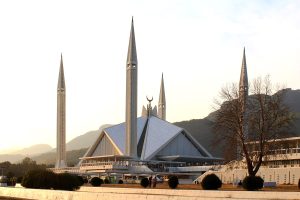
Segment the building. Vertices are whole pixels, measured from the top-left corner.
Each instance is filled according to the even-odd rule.
[[[271,152],[263,161],[262,165],[257,173],[257,175],[262,177],[265,182],[276,182],[276,184],[298,184],[298,180],[300,179],[300,137],[292,137],[288,138],[278,139],[275,141],[269,141],[274,143],[273,148],[269,150]],[[212,170],[208,171],[196,179],[201,182],[202,178],[208,174],[213,173],[219,176],[223,183],[237,183],[245,178],[248,174],[246,164],[244,160],[240,161],[233,161],[227,164],[222,166],[216,170]],[[255,142],[249,144],[255,149]]]
[[[125,122],[117,125],[112,126],[103,130],[98,138],[81,159],[80,167],[80,171],[88,172],[111,173],[142,173],[167,172],[176,167],[185,167],[188,165],[203,165],[212,164],[221,160],[214,157],[195,140],[190,133],[185,130],[166,121],[166,102],[163,75],[161,81],[160,95],[158,105],[158,113],[156,105],[153,109],[151,103],[152,99],[147,98],[149,102],[147,108],[143,107],[142,116],[137,119],[137,73],[138,67],[134,28],[132,20],[130,35],[126,67],[126,105]]]

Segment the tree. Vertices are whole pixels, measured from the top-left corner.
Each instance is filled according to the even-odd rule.
[[[238,159],[243,158],[246,163],[249,175],[254,177],[262,164],[263,159],[266,159],[270,153],[272,149],[276,144],[276,139],[286,136],[289,128],[292,124],[294,116],[289,110],[289,109],[284,103],[285,90],[274,89],[268,75],[264,80],[262,78],[258,78],[253,81],[251,90],[251,96],[247,96],[247,98],[241,95],[236,84],[222,88],[220,93],[221,101],[216,102],[219,108],[216,112],[215,117],[214,132],[216,135],[216,143],[224,142],[224,152],[231,152],[233,147]]]

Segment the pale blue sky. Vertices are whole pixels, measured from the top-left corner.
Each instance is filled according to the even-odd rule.
[[[127,53],[131,16],[134,17],[139,67],[138,76],[138,108],[140,113],[142,105],[146,103],[146,95],[155,97],[153,103],[158,101],[161,73],[164,72],[167,104],[167,120],[172,122],[204,117],[212,111],[213,102],[221,88],[228,83],[237,82],[239,78],[243,47],[246,46],[249,79],[270,74],[273,81],[281,83],[294,89],[300,88],[300,1],[266,1],[222,0],[216,1],[180,0],[92,1],[60,1],[29,1],[13,0],[0,2],[0,88],[2,95],[0,102],[1,135],[7,141],[0,144],[0,149],[17,146],[28,146],[32,144],[45,143],[55,146],[56,136],[56,90],[60,58],[60,53],[63,52],[67,91],[67,141],[90,130],[98,129],[102,124],[108,123],[113,124],[123,122],[125,117],[125,62]]]

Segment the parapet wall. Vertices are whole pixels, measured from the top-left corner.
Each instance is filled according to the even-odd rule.
[[[216,191],[194,190],[151,189],[122,188],[94,187],[83,187],[78,191],[74,192],[68,191],[46,190],[32,189],[19,188],[5,187],[0,187],[0,196],[17,197],[22,198],[44,200],[115,200],[141,200],[145,199],[150,200],[167,200],[174,199],[179,200],[198,199],[208,200],[217,199],[241,199],[245,200],[264,199],[275,199],[279,200],[300,199],[300,193],[296,192],[284,192],[244,191]]]

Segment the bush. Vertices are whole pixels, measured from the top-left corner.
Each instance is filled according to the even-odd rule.
[[[110,184],[110,180],[107,178],[105,178],[104,181],[105,184]]]
[[[217,176],[214,174],[208,174],[208,175],[204,177],[201,183],[202,188],[205,190],[215,190],[219,189],[222,185],[222,183],[218,176]]]
[[[54,172],[47,170],[31,170],[24,175],[21,185],[24,187],[28,188],[45,189],[49,189],[54,188],[52,189],[68,190],[72,191],[73,190],[79,189],[80,184],[77,177],[74,175],[69,174],[65,173],[61,174],[55,174]]]
[[[12,177],[8,179],[7,185],[10,186],[15,186],[16,184],[17,178],[16,177]]]
[[[98,177],[93,177],[92,179],[91,177],[90,184],[95,187],[100,186],[101,186],[102,183],[103,185],[103,180]]]
[[[21,176],[17,177],[17,183],[22,183],[23,178],[24,177]]]
[[[173,189],[177,188],[178,184],[179,184],[178,179],[178,177],[176,176],[170,176],[168,182],[169,187]]]
[[[76,190],[80,188],[80,183],[76,175],[74,175],[66,173],[61,173],[63,174],[57,174],[56,177],[56,183],[54,189],[65,190],[72,191]]]
[[[123,180],[120,179],[118,182],[118,184],[123,184]]]
[[[244,178],[242,185],[244,189],[251,191],[258,190],[262,188],[263,186],[264,181],[261,177],[257,176],[248,176]]]
[[[149,186],[149,182],[148,178],[142,178],[140,184],[141,186],[145,188]]]
[[[29,188],[45,189],[49,189],[54,188],[56,180],[56,174],[55,174],[51,171],[47,170],[43,170],[39,169],[40,170],[32,170],[26,173],[23,178],[22,181],[21,185],[24,187]]]
[[[87,184],[88,182],[88,181],[87,177],[83,177],[84,184]]]
[[[79,182],[80,186],[82,186],[85,182],[83,177],[81,176],[77,176],[77,178]]]

